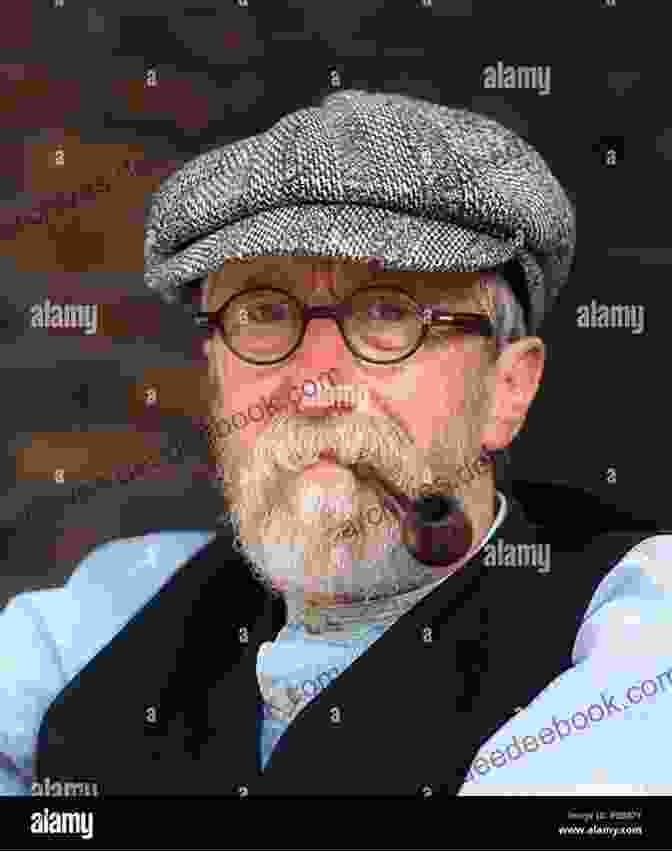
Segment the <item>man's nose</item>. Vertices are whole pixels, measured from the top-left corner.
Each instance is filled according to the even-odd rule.
[[[309,416],[323,416],[330,413],[342,413],[348,409],[341,399],[332,393],[324,395],[323,390],[333,391],[337,386],[352,384],[353,364],[353,357],[341,335],[340,330],[335,320],[321,318],[312,320],[308,325],[302,344],[297,353],[298,357],[295,366],[296,383],[304,390],[297,408],[297,413]],[[312,383],[315,389],[315,393],[309,393],[305,388]],[[329,385],[323,380],[327,375],[330,380]],[[322,377],[319,387],[316,380],[318,376]]]
[[[324,366],[328,360],[330,366],[335,366],[334,361],[340,361],[345,362],[351,358],[351,354],[344,340],[336,320],[329,318],[316,318],[309,321],[299,352],[303,361],[310,366]]]
[[[360,413],[369,413],[369,400],[368,389],[364,386],[338,384],[335,388],[322,385],[313,397],[303,397],[298,407],[297,414],[309,416],[341,415],[355,412]]]

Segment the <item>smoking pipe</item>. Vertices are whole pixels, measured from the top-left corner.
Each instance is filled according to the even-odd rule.
[[[436,493],[425,495],[413,500],[395,488],[388,482],[383,482],[378,474],[368,465],[358,465],[359,471],[365,478],[372,479],[383,491],[383,504],[398,517],[401,527],[403,544],[417,561],[428,566],[447,566],[459,561],[469,552],[473,543],[473,525],[465,512],[462,501],[456,496]]]

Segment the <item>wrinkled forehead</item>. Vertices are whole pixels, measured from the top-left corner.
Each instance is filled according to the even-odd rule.
[[[470,294],[479,279],[479,272],[426,272],[382,270],[370,261],[316,257],[272,256],[246,259],[233,259],[224,263],[217,272],[211,274],[208,279],[208,302],[220,304],[232,294],[247,288],[261,286],[280,287],[312,303],[327,299],[331,293],[338,297],[362,286],[381,286],[400,287],[413,295],[443,294],[458,298]]]

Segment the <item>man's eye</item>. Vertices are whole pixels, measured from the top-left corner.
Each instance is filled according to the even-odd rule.
[[[368,318],[374,320],[379,320],[397,322],[408,318],[410,312],[398,305],[380,302],[371,305],[368,309]]]
[[[286,320],[288,316],[288,309],[286,305],[267,303],[259,303],[240,310],[239,320],[242,324],[253,323],[265,323]]]
[[[370,306],[368,313],[369,319],[380,320],[399,320],[399,308],[392,305],[388,305],[381,303]]]
[[[273,320],[275,318],[274,313],[273,306],[260,304],[249,308],[248,315],[253,321],[261,322]]]

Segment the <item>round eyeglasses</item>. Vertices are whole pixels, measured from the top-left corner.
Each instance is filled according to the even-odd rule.
[[[441,325],[460,334],[475,334],[491,337],[495,333],[489,317],[480,314],[454,313],[439,305],[420,305],[404,290],[382,286],[371,286],[357,290],[341,303],[334,305],[307,306],[288,292],[279,288],[255,287],[235,294],[216,312],[199,312],[193,317],[199,326],[206,326],[210,331],[219,330],[228,348],[242,360],[257,365],[273,364],[285,360],[302,344],[310,319],[334,318],[349,350],[358,358],[371,363],[397,363],[409,357],[422,345],[430,326]]]

